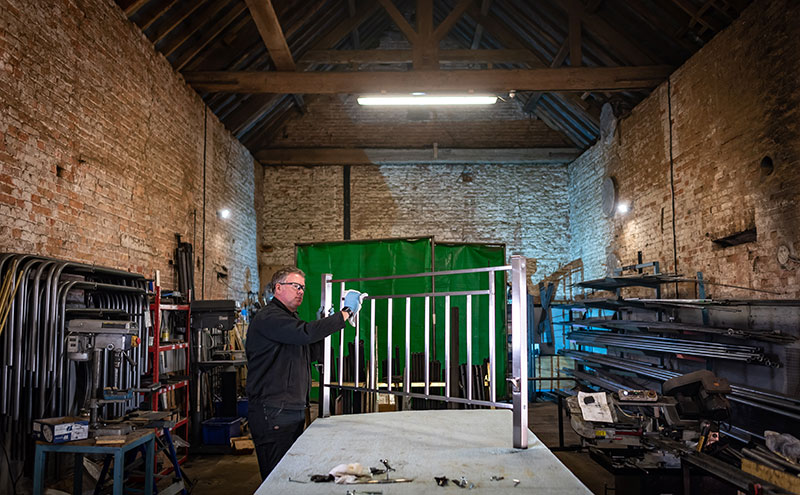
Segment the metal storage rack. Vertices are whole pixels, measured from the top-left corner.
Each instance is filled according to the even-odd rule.
[[[162,300],[162,287],[155,285],[154,290],[154,298],[150,305],[150,310],[153,314],[150,338],[153,342],[147,347],[152,356],[152,385],[158,384],[162,378],[160,374],[161,352],[183,351],[185,357],[184,378],[166,383],[162,383],[160,387],[151,394],[151,411],[159,411],[161,395],[181,388],[185,389],[180,415],[173,426],[168,429],[172,431],[179,430],[185,440],[189,438],[189,397],[190,355],[190,336],[191,308],[189,304],[165,304]],[[160,333],[162,320],[162,311],[181,311],[186,313],[185,342],[162,342]],[[182,463],[188,458],[188,447],[181,447],[184,451],[177,462]],[[163,434],[162,429],[157,429],[157,435]]]

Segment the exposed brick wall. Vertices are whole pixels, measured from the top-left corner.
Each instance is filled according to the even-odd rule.
[[[174,234],[179,232],[187,242],[195,239],[195,253],[202,256],[204,105],[115,4],[109,0],[36,2],[28,0],[0,0],[0,251],[28,252],[130,270],[150,276],[160,269],[164,287],[175,287],[169,260],[176,245]],[[255,241],[253,159],[209,112],[206,154],[206,297],[242,297],[248,270],[251,286],[258,287]],[[214,211],[225,206],[235,212],[231,222],[218,222]],[[218,264],[230,268],[229,278],[218,282],[214,273]],[[198,293],[203,279],[198,266],[195,276]]]
[[[488,165],[409,165],[351,166],[351,239],[433,236],[439,241],[505,243],[508,254],[521,253],[535,261],[536,276],[544,277],[567,260],[568,238],[567,166],[561,165]],[[338,147],[431,148],[435,142],[442,148],[570,147],[561,136],[541,122],[524,114],[516,103],[499,103],[493,108],[468,108],[428,110],[407,110],[358,107],[353,96],[320,96],[308,99],[308,113],[290,119],[272,141],[271,147]],[[260,266],[272,266],[293,262],[295,242],[343,240],[343,166],[319,167],[265,167],[263,178],[263,205],[259,205]]]
[[[602,276],[607,254],[616,252],[624,264],[635,262],[637,251],[643,251],[645,260],[660,260],[667,271],[674,270],[670,173],[670,133],[668,115],[671,107],[678,272],[692,277],[699,270],[712,282],[740,285],[782,292],[786,297],[800,297],[796,264],[781,268],[776,259],[776,250],[785,243],[796,257],[800,250],[800,174],[796,173],[800,158],[800,125],[794,112],[800,103],[800,39],[797,26],[800,21],[800,5],[789,0],[756,1],[730,26],[680,68],[627,117],[618,122],[615,133],[591,148],[570,166],[571,257],[583,257],[587,276]],[[600,185],[605,174],[617,177],[620,197],[633,201],[634,210],[625,218],[603,219],[600,210]],[[758,240],[724,249],[710,241],[756,226]],[[716,286],[709,289],[715,297],[763,297],[761,294]],[[774,160],[774,172],[768,176],[762,175],[760,163],[765,155]],[[695,296],[693,286],[681,285],[681,296]]]
[[[439,241],[505,243],[508,255],[519,253],[535,260],[536,276],[544,277],[566,261],[569,242],[568,229],[567,167],[563,165],[431,165],[351,166],[351,239],[433,236]],[[316,167],[264,167],[264,207],[260,211],[260,264],[278,265],[294,262],[294,242],[338,241],[343,239],[343,168],[339,166]]]
[[[504,102],[499,101],[492,107],[460,107],[425,109],[393,109],[359,106],[354,95],[318,95],[307,99],[307,114],[289,119],[268,145],[272,147],[368,147],[385,148],[406,147],[410,148],[431,147],[435,141],[440,148],[572,147],[558,132],[554,131],[541,121],[530,117],[522,111],[516,101]]]

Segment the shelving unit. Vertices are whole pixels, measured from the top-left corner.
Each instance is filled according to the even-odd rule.
[[[190,372],[190,338],[191,308],[189,304],[163,304],[162,299],[162,290],[160,286],[154,286],[154,298],[150,305],[150,310],[153,314],[152,321],[152,332],[150,336],[152,343],[149,347],[149,351],[152,357],[151,362],[152,369],[151,374],[153,384],[159,383],[163,378],[160,373],[160,366],[163,352],[172,352],[183,351],[185,356],[184,375],[182,379],[162,383],[159,389],[151,394],[151,411],[158,411],[160,407],[161,396],[178,389],[185,389],[184,396],[181,401],[182,406],[179,410],[179,417],[170,431],[178,431],[185,440],[189,438],[189,414],[190,408],[188,387]],[[161,342],[162,311],[178,311],[186,313],[185,342]],[[182,463],[188,458],[188,448],[184,447],[178,462]],[[158,436],[163,435],[163,430],[159,428],[155,431]],[[163,472],[172,470],[171,466]]]

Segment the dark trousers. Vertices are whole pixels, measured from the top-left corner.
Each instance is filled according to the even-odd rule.
[[[293,410],[268,407],[262,403],[250,401],[248,405],[248,415],[249,425],[256,451],[262,480],[266,479],[281,459],[303,431],[305,420],[305,410]]]

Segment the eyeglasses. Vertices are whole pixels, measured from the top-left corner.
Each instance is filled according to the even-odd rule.
[[[280,284],[285,285],[289,285],[293,286],[296,290],[301,291],[305,291],[305,285],[299,283],[293,282],[277,282]]]

